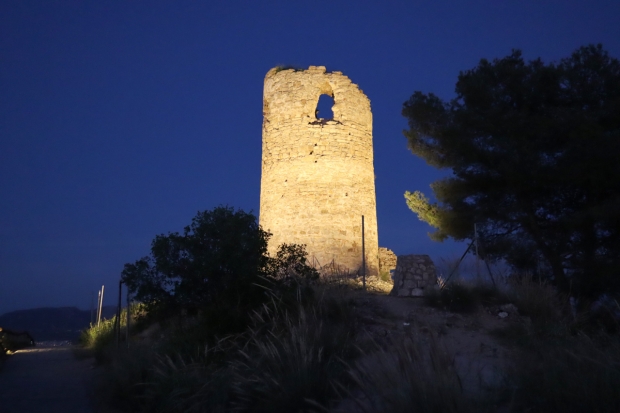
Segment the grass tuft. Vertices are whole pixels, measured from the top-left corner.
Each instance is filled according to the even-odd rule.
[[[531,275],[511,276],[508,281],[514,304],[516,305],[521,315],[527,316],[539,323],[551,323],[556,322],[562,317],[561,302],[568,302],[568,300],[560,296],[554,287],[543,281],[535,281]]]
[[[360,411],[366,413],[446,412],[447,413],[483,411],[463,394],[461,381],[454,367],[453,358],[434,341],[427,346],[408,338],[398,342],[393,342],[386,346],[377,346],[376,351],[361,358],[350,372],[355,388],[347,391],[354,399]]]
[[[542,412],[560,411],[564,413],[595,412],[620,412],[620,339],[610,336],[605,340],[594,340],[584,335],[574,336],[561,341],[539,340],[531,343],[516,362],[514,375],[517,387],[515,398],[515,411]]]

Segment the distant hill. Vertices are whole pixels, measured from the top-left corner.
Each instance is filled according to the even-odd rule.
[[[62,340],[77,340],[81,330],[89,327],[91,319],[91,314],[89,310],[81,310],[75,307],[58,307],[56,308],[40,308],[14,311],[0,315],[0,327],[16,331],[27,331],[37,341]],[[102,310],[102,318],[112,318],[117,310],[114,306],[105,306]]]

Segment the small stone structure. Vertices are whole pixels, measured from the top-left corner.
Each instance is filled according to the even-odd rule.
[[[379,247],[379,269],[380,273],[389,273],[396,268],[397,261],[397,257],[393,251],[387,248],[383,247]]]
[[[397,257],[397,263],[394,275],[394,287],[389,295],[404,296],[422,296],[425,289],[434,287],[437,283],[437,278],[436,269],[431,259],[428,255],[403,255]]]
[[[378,237],[372,139],[372,116],[369,99],[348,77],[337,71],[327,72],[325,66],[311,66],[306,70],[274,68],[267,73],[264,82],[262,148],[262,167],[259,222],[262,227],[273,234],[268,247],[272,255],[282,243],[305,244],[311,262],[318,266],[334,265],[357,273],[362,267],[362,215],[364,220],[366,275],[378,275]],[[333,119],[318,118],[316,108],[321,94],[333,97]]]

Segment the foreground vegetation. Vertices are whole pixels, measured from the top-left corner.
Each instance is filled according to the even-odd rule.
[[[513,351],[514,356],[500,386],[483,398],[464,389],[452,355],[442,350],[441,337],[432,334],[429,341],[412,334],[397,334],[382,339],[366,334],[367,326],[360,316],[360,299],[369,294],[350,286],[320,282],[298,286],[288,295],[266,289],[269,300],[251,314],[244,329],[229,335],[212,334],[209,314],[203,313],[188,317],[176,316],[150,324],[137,316],[128,349],[124,341],[118,349],[112,340],[111,321],[85,335],[85,343],[96,351],[106,370],[103,391],[115,407],[127,411],[165,412],[258,411],[283,412],[306,411],[407,412],[478,412],[482,411],[539,412],[607,412],[620,410],[620,341],[607,318],[587,319],[587,313],[573,318],[562,305],[563,299],[552,288],[525,277],[497,290],[481,283],[458,281],[425,298],[427,305],[473,314],[506,303],[513,303],[521,315],[492,333]],[[463,306],[450,307],[450,300],[477,304],[473,307]],[[224,319],[215,327],[218,332],[228,316],[218,313]]]
[[[603,311],[595,317],[583,311],[578,315],[556,288],[530,277],[510,276],[508,284],[454,281],[426,294],[424,304],[406,308],[406,318],[388,310],[386,304],[413,303],[412,299],[391,297],[360,289],[353,275],[334,267],[322,274],[307,265],[304,245],[282,245],[274,257],[265,252],[270,234],[263,232],[252,215],[225,207],[199,213],[182,234],[159,235],[153,242],[151,256],[125,266],[123,280],[140,303],[130,309],[131,331],[114,338],[114,318],[84,332],[82,342],[104,367],[100,392],[115,409],[130,412],[433,412],[583,412],[620,411],[620,343],[615,319]],[[458,349],[445,346],[447,320],[456,313],[465,314],[472,319],[506,319],[490,331],[478,322],[470,322],[467,337],[491,333],[511,351],[502,371],[485,388],[482,376],[464,379],[463,363],[457,362]],[[425,309],[441,315],[439,326],[416,325],[412,307],[426,317]],[[121,315],[120,329],[127,332],[126,313]],[[386,283],[378,278],[367,285]]]

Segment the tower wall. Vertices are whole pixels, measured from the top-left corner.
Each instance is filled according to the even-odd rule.
[[[274,68],[267,73],[264,84],[262,166],[260,205],[260,225],[273,234],[269,244],[269,252],[273,254],[281,243],[306,244],[308,253],[323,266],[333,262],[354,271],[361,269],[362,255],[361,215],[365,217],[365,249],[368,274],[378,274],[378,239],[372,141],[372,117],[369,100],[359,88],[340,72],[326,73],[325,67],[310,66],[307,70],[281,70]],[[333,120],[316,119],[315,112],[321,94],[333,96]]]

